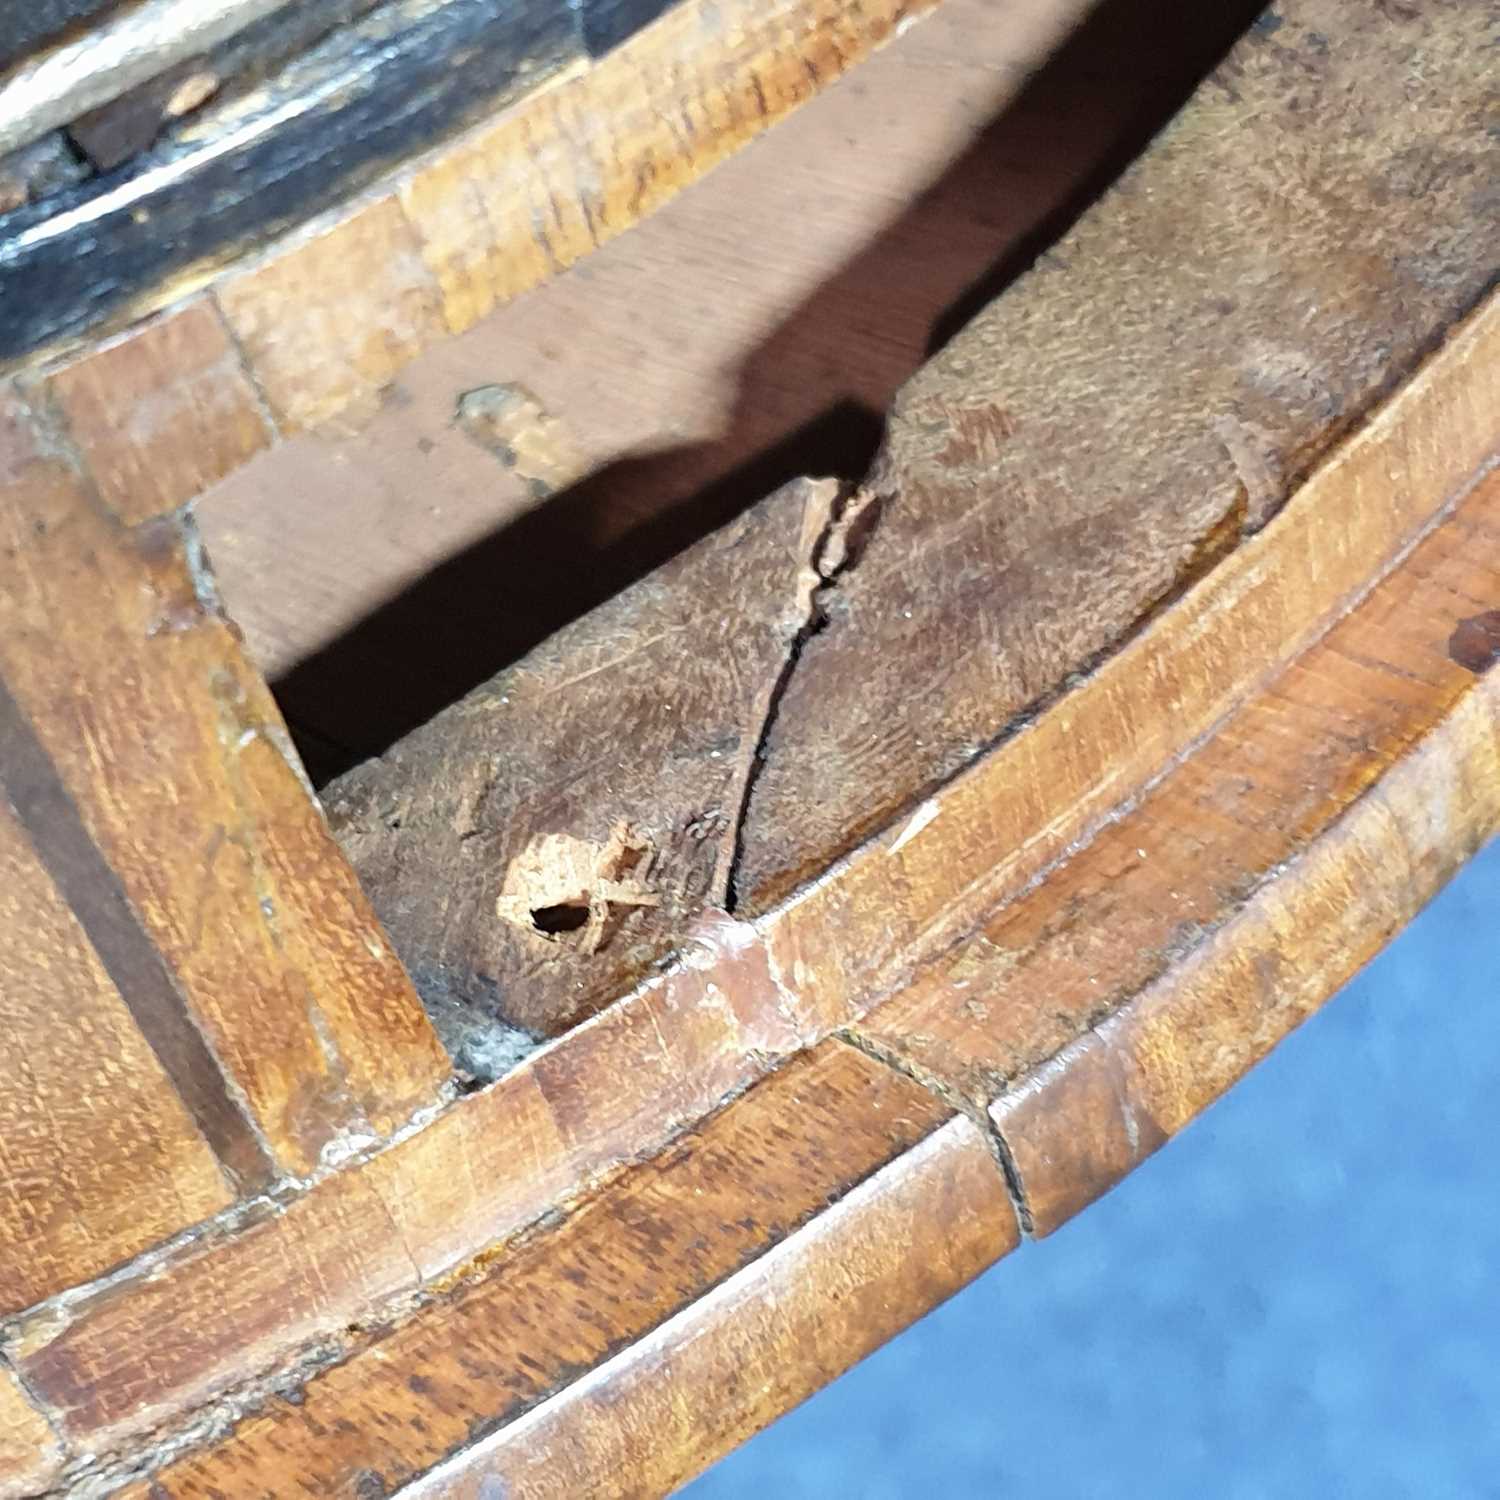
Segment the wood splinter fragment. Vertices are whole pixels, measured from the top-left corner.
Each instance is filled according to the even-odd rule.
[[[495,908],[497,915],[549,944],[568,940],[587,954],[597,952],[608,936],[615,909],[659,905],[659,898],[647,882],[656,850],[650,842],[621,821],[604,844],[566,834],[549,834],[536,837],[510,862]]]

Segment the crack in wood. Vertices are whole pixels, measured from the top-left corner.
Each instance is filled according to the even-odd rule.
[[[879,513],[883,497],[873,490],[857,489],[850,494],[839,480],[804,481],[809,490],[800,541],[804,562],[797,576],[795,626],[778,671],[769,680],[751,720],[759,726],[754,736],[745,738],[735,782],[734,812],[724,834],[712,884],[714,902],[732,914],[737,906],[736,878],[743,851],[745,829],[756,782],[764,764],[779,709],[807,643],[826,627],[828,618],[823,607],[827,595],[854,562]]]

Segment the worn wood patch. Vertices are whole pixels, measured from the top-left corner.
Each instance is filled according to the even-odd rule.
[[[762,910],[973,758],[1225,552],[1269,517],[1320,455],[1404,375],[1495,275],[1500,146],[1486,129],[1489,16],[1470,1],[1352,10],[1340,0],[1294,0],[1259,21],[1156,143],[1030,273],[977,317],[899,396],[871,485],[889,500],[866,556],[829,600],[829,628],[810,640],[779,708],[746,821],[741,891],[750,908]]]
[[[556,1466],[512,1493],[592,1494],[629,1482],[641,1493],[664,1492],[1015,1245],[1017,1230],[1000,1174],[977,1132],[918,1086],[835,1041],[791,1063],[655,1158],[621,1176],[551,1229],[489,1261],[480,1279],[459,1286],[307,1383],[296,1405],[275,1403],[212,1450],[157,1472],[151,1494],[179,1496],[267,1492],[337,1496],[391,1493],[444,1459],[461,1452],[459,1472],[427,1484],[468,1486],[550,1448]],[[578,1377],[620,1348],[629,1371],[612,1418],[588,1420],[596,1382]],[[848,1294],[832,1314],[826,1296],[834,1280]],[[567,1442],[537,1441],[561,1420]],[[720,1330],[713,1339],[695,1336],[705,1322]]]
[[[655,575],[610,601],[393,749],[324,790],[329,821],[440,1024],[458,1004],[534,1035],[552,1035],[618,994],[670,950],[698,911],[725,902],[739,821],[764,722],[793,650],[813,620],[823,549],[839,498],[835,483],[803,481],[780,492]],[[611,845],[621,837],[630,843],[631,870],[616,869]]]
[[[309,233],[279,255],[228,275],[216,289],[217,305],[241,345],[281,429],[288,432],[316,425],[342,412],[351,423],[370,413],[381,389],[403,363],[438,335],[441,324],[437,293],[420,260],[418,242],[395,201],[386,197],[355,216]],[[287,309],[298,309],[295,332],[287,327]]]
[[[1221,725],[1207,742],[1028,896],[1007,908],[855,1025],[863,1042],[982,1106],[1120,1007],[1146,1005],[1151,988],[1175,995],[1195,972],[1231,970],[1245,1021],[1281,1033],[1336,986],[1306,954],[1325,951],[1352,971],[1415,913],[1443,877],[1472,852],[1491,819],[1490,769],[1477,736],[1485,711],[1474,672],[1452,660],[1448,645],[1456,622],[1500,601],[1500,483],[1492,474],[1358,606]],[[1221,1031],[1205,1032],[1200,1067],[1176,1066],[1172,1077],[1202,1106],[1232,1081],[1219,1073],[1236,1056],[1245,1067],[1270,1043]],[[1139,1130],[1143,1152],[1195,1112],[1184,1107]],[[1428,827],[1409,829],[1405,802],[1424,783],[1431,806]],[[1401,881],[1372,879],[1366,864],[1378,854],[1405,872]],[[1212,1011],[1184,994],[1167,1005],[1174,1016]],[[1107,1076],[1081,1063],[1072,1089]],[[1387,790],[1392,765],[1402,765],[1400,788]],[[1104,1057],[1103,1043],[1091,1042],[1078,1055]],[[1111,1036],[1132,1023],[1112,1020],[1104,1028]]]
[[[767,963],[764,946],[746,925],[711,916],[691,933],[685,962],[594,1017],[405,1141],[369,1161],[368,1171],[427,1278],[443,1274],[489,1244],[535,1220],[559,1199],[650,1153],[811,1039]]]

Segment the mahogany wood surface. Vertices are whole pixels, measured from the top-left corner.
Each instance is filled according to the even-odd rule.
[[[1346,980],[1500,825],[1500,320],[1485,205],[1493,201],[1496,148],[1475,128],[1484,81],[1480,6],[1351,8],[1331,0],[1288,0],[1250,32],[1165,135],[1032,274],[983,313],[899,399],[883,460],[864,487],[800,480],[580,623],[330,795],[334,839],[217,596],[184,501],[285,427],[349,410],[422,340],[481,312],[486,231],[460,244],[440,301],[404,299],[427,255],[398,196],[377,197],[163,319],[0,390],[0,869],[0,997],[18,1063],[0,1079],[0,1495],[655,1495],[667,1492],[1031,1236],[1049,1233],[1167,1140]],[[513,1049],[458,1081],[421,1003]],[[432,890],[466,901],[456,946],[424,970],[421,943],[443,936]],[[314,317],[323,360],[292,372],[278,325]],[[782,809],[798,755],[808,756],[802,817]]]

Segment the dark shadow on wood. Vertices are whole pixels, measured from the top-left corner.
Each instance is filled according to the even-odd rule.
[[[934,184],[833,277],[823,283],[752,352],[738,372],[737,401],[729,429],[713,440],[614,462],[450,559],[273,685],[317,785],[386,747],[563,627],[798,474],[856,476],[866,471],[878,448],[885,411],[914,370],[1063,234],[1171,116],[1261,9],[1247,0],[1215,7],[1184,0],[1106,0]],[[799,410],[788,412],[787,387],[806,393]],[[841,87],[861,88],[858,72]]]

